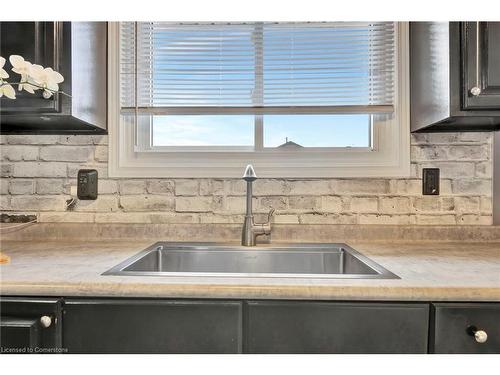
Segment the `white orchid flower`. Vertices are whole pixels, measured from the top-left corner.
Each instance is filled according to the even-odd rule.
[[[9,74],[3,68],[5,64],[6,60],[6,59],[0,56],[0,80],[3,79],[10,77],[9,76]]]
[[[6,83],[2,83],[1,85],[0,83],[0,97],[2,97],[4,95],[8,98],[12,99],[16,99],[16,93],[14,89],[10,84]]]
[[[30,78],[33,65],[28,61],[24,60],[23,56],[16,55],[12,55],[8,58],[13,67],[12,71],[21,75],[21,82],[18,86],[18,90],[20,91],[24,90],[34,95],[34,90],[37,90],[39,88],[24,82],[30,82]]]
[[[64,82],[64,77],[59,73],[50,68],[45,68],[42,66],[36,64],[32,64],[21,56],[17,55],[12,55],[8,58],[12,66],[12,71],[22,76],[19,83],[14,83],[4,80],[10,76],[4,68],[3,68],[6,62],[6,59],[0,56],[0,97],[5,96],[12,99],[16,99],[16,90],[11,86],[17,84],[19,91],[24,90],[34,95],[35,90],[43,89],[43,97],[47,99],[51,97],[55,92],[59,92],[59,83]]]
[[[15,91],[13,87],[9,84],[5,82],[3,82],[3,79],[5,79],[9,77],[9,75],[3,68],[5,64],[6,60],[6,59],[0,56],[0,98],[4,95],[9,98],[11,99],[15,99],[16,97]]]
[[[64,82],[64,77],[59,73],[51,68],[44,68],[41,66],[36,64],[32,66],[31,72],[31,76],[36,84],[40,86],[44,89],[43,95],[46,99],[51,97],[53,93],[59,91],[59,83]]]

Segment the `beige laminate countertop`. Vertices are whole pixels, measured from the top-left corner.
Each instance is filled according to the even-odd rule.
[[[55,240],[31,241],[2,241],[1,251],[11,257],[11,264],[0,265],[0,292],[3,296],[16,295],[75,297],[75,296],[197,298],[276,299],[361,300],[440,301],[500,301],[500,242],[382,242],[346,242],[351,246],[400,277],[402,279],[352,279],[348,280],[330,279],[232,278],[199,277],[101,276],[102,273],[152,244],[153,240],[128,241],[106,240],[92,242]]]

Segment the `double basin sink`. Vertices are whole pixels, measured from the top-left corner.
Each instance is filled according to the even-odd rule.
[[[158,242],[107,271],[102,275],[139,276],[206,276],[229,277],[260,277],[352,279],[382,279],[399,278],[397,276],[365,256],[345,244],[289,244],[271,245],[253,248],[212,243],[188,243]]]

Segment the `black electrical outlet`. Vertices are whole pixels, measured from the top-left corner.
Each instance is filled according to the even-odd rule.
[[[422,195],[440,195],[439,186],[440,172],[439,168],[423,168],[422,172],[423,176],[423,190]]]
[[[98,191],[98,175],[97,170],[93,169],[82,169],[78,171],[77,182],[77,195],[78,199],[83,200],[93,200],[97,199]]]

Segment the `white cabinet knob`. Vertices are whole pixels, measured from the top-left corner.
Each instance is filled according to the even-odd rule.
[[[472,87],[470,90],[471,95],[475,96],[479,96],[481,93],[481,89],[479,87],[475,86],[476,87]]]
[[[479,343],[484,343],[486,342],[488,337],[487,333],[483,330],[477,330],[474,334],[475,341]]]
[[[43,327],[46,328],[50,327],[51,323],[52,325],[52,320],[50,316],[43,316],[40,318],[40,322]]]

